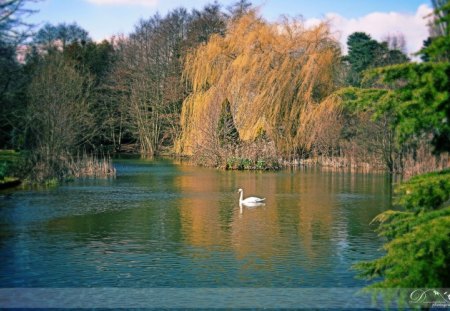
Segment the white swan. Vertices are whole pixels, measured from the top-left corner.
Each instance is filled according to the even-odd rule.
[[[243,191],[244,190],[240,189],[238,191],[240,194],[239,204],[242,205],[242,204],[245,205],[255,206],[255,204],[259,204],[264,203],[265,199],[266,198],[250,197],[243,199]]]

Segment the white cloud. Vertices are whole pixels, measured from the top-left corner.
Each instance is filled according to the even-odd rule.
[[[94,4],[99,5],[130,5],[149,6],[155,6],[158,4],[158,0],[85,0],[87,1]]]
[[[393,12],[386,13],[382,12],[376,12],[357,18],[352,18],[348,19],[336,13],[330,13],[326,14],[326,19],[330,20],[332,29],[341,43],[345,53],[347,52],[346,41],[348,36],[354,32],[358,31],[370,34],[372,38],[380,41],[388,35],[403,34],[406,40],[406,45],[407,53],[411,54],[417,52],[422,46],[423,42],[428,36],[427,17],[433,11],[429,6],[424,4],[419,6],[416,12],[412,14]],[[307,23],[316,24],[316,19],[311,19]]]

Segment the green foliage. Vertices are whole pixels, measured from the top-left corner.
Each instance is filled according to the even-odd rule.
[[[352,68],[355,72],[359,73],[370,67],[373,63],[376,56],[377,50],[379,46],[378,42],[372,39],[368,34],[361,32],[356,32],[348,36],[347,43],[349,50],[348,56],[345,59],[351,64]]]
[[[250,159],[236,157],[232,157],[232,158],[227,159],[226,164],[226,169],[235,170],[241,170],[250,169],[252,162]]]
[[[344,109],[349,113],[354,114],[358,114],[362,112],[368,111],[372,111],[374,114],[374,118],[382,113],[382,112],[391,110],[394,105],[393,93],[389,90],[376,88],[367,88],[347,87],[339,90],[335,93],[342,99],[342,104]]]
[[[438,172],[415,176],[408,181],[400,185],[397,189],[397,197],[394,204],[400,205],[408,210],[416,211],[423,210],[427,211],[437,209],[450,199],[450,170],[443,170],[445,171]]]
[[[71,60],[77,62],[80,70],[87,69],[96,79],[96,84],[99,84],[104,81],[114,62],[114,47],[107,41],[105,40],[100,43],[90,42],[82,44],[78,42],[74,42],[67,46],[64,51],[64,55]]]
[[[6,162],[0,162],[0,181],[4,180],[5,178],[8,174],[8,163]]]
[[[379,235],[388,239],[388,243],[384,245],[386,253],[383,257],[372,261],[358,263],[353,267],[359,271],[359,276],[368,279],[382,278],[368,288],[393,288],[397,287],[410,288],[446,288],[450,286],[450,209],[448,202],[450,195],[450,170],[416,176],[397,187],[396,191],[398,195],[394,203],[401,206],[409,211],[387,211],[377,216],[373,221],[379,224],[378,231]]]
[[[226,161],[225,169],[230,170],[276,170],[280,168],[280,165],[276,161],[268,159],[261,159],[253,160],[246,158],[234,157],[230,157]]]
[[[432,134],[433,138],[432,142],[438,152],[450,150],[450,98],[448,90],[450,89],[450,63],[422,63],[420,64],[405,64],[379,68],[367,72],[364,82],[369,83],[382,85],[387,89],[393,89],[392,97],[395,101],[396,105],[379,105],[380,111],[389,111],[396,116],[393,121],[393,125],[396,129],[397,134],[401,143],[405,142],[412,137],[421,135]]]
[[[398,49],[389,49],[387,42],[380,43],[372,39],[368,34],[361,32],[355,32],[348,37],[347,42],[349,51],[347,56],[343,57],[343,61],[349,64],[350,66],[349,72],[347,76],[347,82],[351,85],[358,86],[361,82],[362,72],[368,69],[383,66],[408,62],[409,60],[407,56]]]
[[[21,176],[20,169],[23,164],[22,162],[23,160],[19,153],[18,153],[13,150],[0,150],[0,180],[5,180],[9,177],[17,176]]]
[[[423,45],[427,45],[421,52],[422,55],[424,55],[423,60],[429,61],[450,60],[450,42],[449,38],[440,37],[436,38],[431,38]]]
[[[443,210],[424,213],[418,215],[398,213],[391,214],[380,227],[380,231],[386,235],[396,237],[385,245],[386,255],[373,261],[359,263],[354,267],[361,272],[359,276],[370,279],[382,277],[381,281],[373,283],[370,287],[383,288],[393,288],[397,287],[410,288],[448,288],[450,284],[450,207]],[[401,224],[402,230],[396,229]],[[392,234],[393,230],[398,231]]]
[[[256,161],[255,168],[258,170],[262,170],[266,169],[267,165],[266,161],[261,159],[260,159]]]
[[[47,187],[54,187],[58,185],[59,184],[59,180],[56,178],[51,178],[46,180],[45,179],[44,185]]]
[[[378,228],[379,235],[386,237],[389,241],[384,247],[386,254],[380,258],[372,261],[359,263],[355,267],[362,277],[369,279],[382,277],[380,281],[374,283],[369,287],[382,288],[402,287],[407,288],[446,288],[450,286],[450,209],[448,202],[450,195],[450,170],[416,176],[396,188],[397,196],[394,202],[408,211],[387,211],[377,216],[374,220],[380,224]],[[450,38],[448,30],[448,13],[450,6],[449,1],[435,12],[437,21],[436,26],[445,26],[440,35],[429,41],[424,54],[433,62],[417,64],[404,64],[374,69],[366,73],[364,84],[385,89],[387,93],[391,93],[392,100],[385,101],[383,96],[375,100],[378,112],[392,115],[392,126],[395,130],[398,142],[402,144],[419,137],[423,139],[431,138],[436,152],[450,151],[450,66],[448,55]]]
[[[14,130],[14,128],[18,122],[18,117],[24,105],[21,95],[24,88],[24,74],[20,64],[18,63],[15,52],[16,52],[16,45],[0,40],[0,148],[8,148],[12,147],[17,134]]]
[[[375,217],[372,223],[376,223],[380,226],[376,229],[379,235],[386,238],[390,241],[407,233],[417,226],[438,218],[450,216],[450,208],[445,208],[436,210],[428,212],[418,212],[420,213],[409,211],[397,211],[389,210],[382,213]]]
[[[347,125],[342,128],[341,138],[348,140],[354,140],[357,135],[362,131],[365,132],[365,130],[361,125],[358,119],[364,112],[369,111],[373,114],[373,110],[372,103],[381,101],[381,99],[387,92],[386,90],[372,89],[365,89],[353,87],[339,89],[336,93],[341,99],[343,113],[342,114]]]
[[[340,134],[341,142],[341,146],[350,145],[347,149],[354,150],[355,146],[360,149],[359,155],[373,157],[368,161],[375,164],[378,160],[379,165],[383,165],[390,172],[401,172],[400,158],[401,147],[396,140],[394,123],[396,117],[393,107],[397,106],[397,98],[392,90],[377,88],[364,88],[348,87],[340,90],[336,94],[341,100],[342,118],[343,126]]]

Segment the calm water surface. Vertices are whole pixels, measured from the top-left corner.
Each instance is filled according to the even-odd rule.
[[[45,190],[23,190],[7,195],[0,193],[0,287],[244,287],[357,287],[365,285],[364,281],[355,279],[355,272],[349,269],[356,261],[378,258],[381,242],[369,224],[373,217],[389,207],[391,194],[389,178],[380,174],[356,174],[310,170],[271,172],[246,172],[224,171],[175,164],[170,161],[117,160],[115,164],[118,172],[114,180],[84,180]],[[239,209],[237,188],[243,188],[245,196],[256,195],[268,198],[265,207]]]

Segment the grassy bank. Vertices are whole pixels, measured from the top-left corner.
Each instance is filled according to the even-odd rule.
[[[20,179],[15,172],[18,165],[21,159],[20,153],[13,150],[0,150],[0,189],[3,189],[16,186],[21,183]]]

